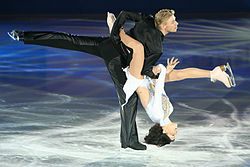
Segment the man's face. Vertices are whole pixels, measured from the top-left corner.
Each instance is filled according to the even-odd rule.
[[[176,135],[178,132],[178,130],[177,123],[170,122],[172,123],[169,123],[167,130],[166,128],[166,133],[168,137],[172,140],[174,140]]]
[[[166,33],[172,32],[176,32],[178,27],[178,21],[177,23],[176,18],[173,14],[171,17],[170,15],[170,18],[165,21],[164,30]]]

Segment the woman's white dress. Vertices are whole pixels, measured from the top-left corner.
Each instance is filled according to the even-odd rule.
[[[151,95],[151,96],[150,100],[145,109],[147,114],[152,121],[156,123],[158,123],[162,126],[166,125],[168,123],[172,121],[169,118],[173,111],[173,107],[164,89],[165,81],[166,69],[164,65],[160,64],[157,66],[161,71],[158,79],[156,79],[155,83],[148,77],[144,76],[144,79],[137,79],[130,74],[128,69],[130,69],[128,67],[124,69],[124,73],[125,72],[127,77],[127,81],[124,86],[123,89],[126,95],[126,101],[122,106],[126,105],[127,101],[136,90],[139,87],[146,87],[149,91]],[[153,84],[154,85],[154,89],[149,85]]]

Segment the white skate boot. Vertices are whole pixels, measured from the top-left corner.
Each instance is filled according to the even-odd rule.
[[[112,13],[107,12],[107,23],[109,28],[109,32],[111,33],[113,25],[116,19],[115,15]]]
[[[218,80],[222,82],[225,86],[229,88],[234,87],[236,86],[234,77],[230,66],[228,62],[227,65],[224,65],[218,66],[211,71],[210,74],[211,78],[210,76],[212,82],[216,82]],[[228,69],[231,75],[230,77],[225,71]]]

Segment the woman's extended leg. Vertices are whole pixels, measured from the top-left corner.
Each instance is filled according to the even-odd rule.
[[[175,70],[175,69],[168,74],[166,74],[165,82],[169,82],[178,81],[191,78],[210,78],[210,72],[209,70],[205,70],[196,68],[184,68],[186,69]]]
[[[208,70],[205,70],[197,68],[189,68],[178,70],[174,70],[172,71],[168,74],[166,74],[165,82],[169,82],[178,81],[191,78],[210,78],[211,81],[214,82],[217,80],[221,81],[225,86],[229,88],[233,86],[231,82],[230,83],[230,78],[228,74],[224,71],[226,71],[226,67],[223,65],[215,67],[212,71]]]
[[[120,32],[121,41],[127,46],[133,49],[133,56],[129,66],[129,71],[135,78],[139,79],[143,79],[143,75],[142,77],[141,72],[143,67],[144,61],[144,47],[141,43],[129,36],[122,30]]]

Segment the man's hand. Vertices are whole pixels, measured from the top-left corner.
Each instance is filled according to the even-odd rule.
[[[154,66],[152,70],[152,72],[155,74],[153,75],[157,75],[162,71],[160,69],[155,66]]]
[[[177,59],[173,59],[175,58],[173,56],[170,61],[169,57],[167,60],[166,73],[170,73],[175,67],[179,62],[177,57]]]

